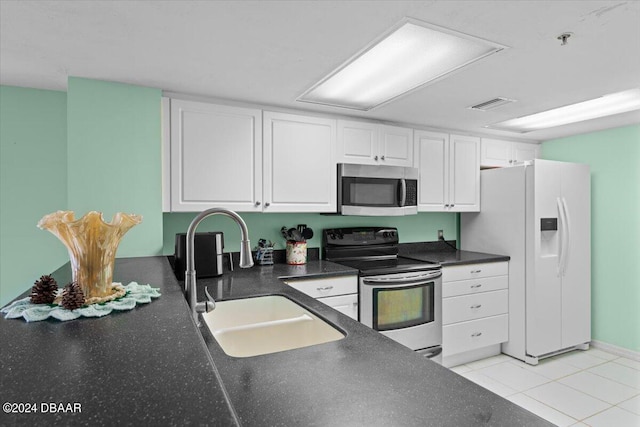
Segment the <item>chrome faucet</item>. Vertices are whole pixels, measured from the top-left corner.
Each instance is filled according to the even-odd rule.
[[[209,312],[215,309],[215,301],[205,287],[205,293],[207,301],[201,302],[197,302],[195,261],[194,250],[194,245],[195,231],[200,222],[209,216],[219,214],[229,217],[235,221],[240,228],[241,234],[240,259],[239,268],[249,268],[254,265],[251,252],[247,226],[242,218],[236,212],[221,208],[212,208],[202,212],[195,217],[188,228],[186,238],[187,245],[186,256],[185,288],[191,312],[195,322],[199,327],[198,313]]]

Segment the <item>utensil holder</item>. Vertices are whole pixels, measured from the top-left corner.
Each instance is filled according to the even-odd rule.
[[[306,241],[304,242],[291,241],[287,241],[286,246],[286,260],[287,264],[292,265],[299,265],[306,264],[307,260],[307,245]]]
[[[273,247],[264,247],[262,248],[258,248],[256,255],[256,260],[259,265],[272,265],[274,264],[273,259]]]

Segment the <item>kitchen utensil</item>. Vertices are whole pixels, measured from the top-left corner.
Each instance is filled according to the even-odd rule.
[[[301,232],[296,229],[291,229],[290,232],[292,239],[293,240],[297,242],[304,242],[305,240]]]
[[[298,224],[296,228],[297,228],[297,229],[300,233],[304,233],[303,232],[307,227],[307,225],[305,224]]]
[[[286,226],[283,226],[280,231],[281,231],[281,235],[287,240],[289,240],[289,238],[288,231]]]
[[[314,234],[312,229],[310,228],[304,228],[303,232],[302,230],[302,235],[305,240],[308,240],[312,238]]]

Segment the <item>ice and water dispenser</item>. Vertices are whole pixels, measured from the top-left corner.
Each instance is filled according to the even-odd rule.
[[[558,225],[558,218],[540,218],[540,252],[541,256],[558,256],[560,250],[559,246]]]

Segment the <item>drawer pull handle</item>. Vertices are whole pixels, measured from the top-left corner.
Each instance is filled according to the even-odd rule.
[[[317,290],[320,291],[325,291],[333,289],[333,286],[327,286],[325,287],[318,287]]]
[[[477,269],[479,270],[471,270],[470,273],[473,274],[479,273],[483,270]]]
[[[477,305],[473,305],[469,308],[473,309],[476,309],[481,308],[481,304],[475,304]]]
[[[482,335],[482,332],[478,332],[471,334],[471,337],[478,337]]]
[[[483,285],[481,284],[475,284],[477,285],[472,285],[469,287],[473,289],[475,288],[479,288]]]

